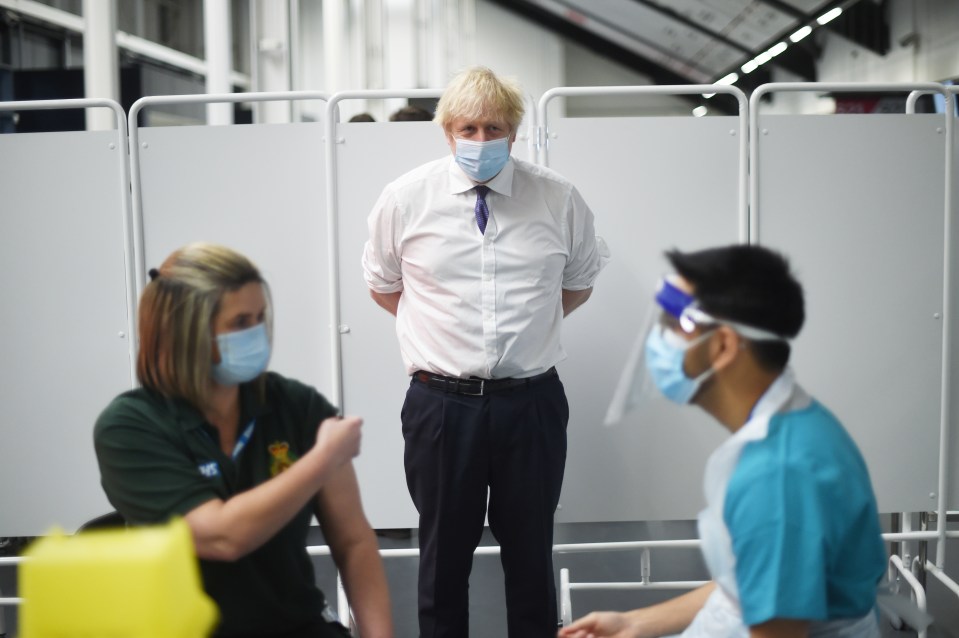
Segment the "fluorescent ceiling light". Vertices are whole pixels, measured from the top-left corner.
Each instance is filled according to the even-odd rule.
[[[784,42],[779,42],[768,50],[767,52],[771,58],[777,56],[785,51],[789,46]]]
[[[772,56],[769,51],[765,51],[756,57],[754,60],[758,65],[764,64],[770,60]]]
[[[750,73],[759,67],[759,63],[754,59],[749,61],[748,61],[742,65],[741,69],[744,74]]]
[[[794,43],[796,43],[800,41],[809,35],[812,31],[812,27],[808,25],[801,28],[789,36],[790,40]]]
[[[707,114],[708,110],[706,106],[701,105],[696,107],[692,110],[692,114],[696,117],[701,117]]]
[[[838,17],[842,12],[842,7],[836,7],[817,18],[818,25],[824,25]]]
[[[724,85],[731,85],[738,81],[739,77],[737,73],[733,72],[716,81],[715,84]]]

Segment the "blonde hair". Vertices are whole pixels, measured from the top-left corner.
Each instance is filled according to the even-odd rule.
[[[194,243],[174,251],[158,269],[150,272],[152,280],[145,288],[139,304],[139,350],[137,362],[137,376],[142,385],[167,397],[183,399],[201,411],[208,405],[213,351],[213,322],[218,313],[224,293],[236,290],[249,283],[262,283],[267,300],[267,330],[271,329],[269,289],[255,265],[244,256],[228,248],[208,243]]]
[[[503,119],[508,123],[512,133],[516,132],[522,120],[525,110],[522,90],[518,82],[512,79],[499,77],[486,67],[472,67],[459,72],[451,81],[437,104],[434,121],[447,131],[453,120],[459,117]]]

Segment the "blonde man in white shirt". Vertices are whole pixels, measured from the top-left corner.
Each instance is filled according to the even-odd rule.
[[[369,237],[362,259],[372,299],[396,317],[397,336],[411,383],[401,414],[408,487],[420,516],[419,622],[421,638],[468,637],[468,582],[473,552],[481,538],[485,514],[499,544],[506,583],[507,621],[510,638],[554,637],[558,620],[552,565],[552,527],[565,467],[568,403],[554,366],[566,356],[559,342],[562,319],[589,298],[594,281],[609,258],[606,246],[594,233],[592,213],[572,184],[548,169],[509,157],[525,109],[520,86],[478,66],[454,77],[438,104],[435,119],[445,133],[452,155],[420,166],[387,185],[369,217]]]

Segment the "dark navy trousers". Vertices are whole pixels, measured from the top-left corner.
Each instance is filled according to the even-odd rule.
[[[509,638],[555,638],[558,619],[552,560],[553,516],[559,500],[566,458],[566,430],[569,414],[565,391],[558,375],[539,379],[529,385],[478,396],[468,396],[429,387],[413,377],[402,411],[407,484],[420,517],[419,617],[421,638],[466,638],[468,634],[468,589],[473,553],[480,540],[487,511],[490,528],[500,546],[505,581]]]

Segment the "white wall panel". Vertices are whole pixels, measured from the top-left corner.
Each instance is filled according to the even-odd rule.
[[[274,349],[270,369],[311,384],[328,396],[331,389],[328,244],[325,211],[325,169],[322,122],[218,127],[173,127],[141,128],[139,132],[146,269],[157,266],[174,250],[193,241],[209,241],[226,245],[250,257],[259,267],[271,288],[275,312]]]
[[[738,119],[733,117],[671,118],[591,118],[550,120],[549,165],[575,183],[596,215],[596,231],[607,240],[613,259],[596,283],[591,300],[565,320],[563,342],[570,357],[558,367],[570,402],[567,467],[558,521],[566,522],[693,519],[703,503],[702,471],[709,453],[724,439],[724,430],[699,410],[670,405],[651,388],[646,401],[619,425],[605,428],[602,421],[630,349],[647,323],[658,278],[668,271],[662,252],[670,248],[689,250],[738,242]]]
[[[113,397],[132,386],[128,331],[123,224],[119,162],[125,160],[113,131],[81,133],[49,133],[0,136],[0,289],[3,299],[3,329],[0,333],[0,400],[3,406],[0,440],[0,536],[37,536],[57,525],[71,532],[84,522],[111,510],[100,486],[92,435],[95,419]]]
[[[934,510],[938,476],[940,377],[943,319],[943,241],[944,143],[942,116],[774,116],[760,117],[758,230],[760,243],[783,251],[790,257],[807,294],[807,324],[795,344],[794,364],[801,384],[837,415],[865,454],[882,512]]]
[[[342,338],[344,410],[364,417],[363,450],[355,464],[360,481],[365,508],[373,526],[389,528],[417,527],[418,519],[406,486],[403,459],[404,442],[401,431],[400,412],[409,382],[400,354],[395,329],[395,318],[373,302],[363,276],[361,261],[364,244],[368,237],[367,218],[385,185],[418,165],[450,153],[441,129],[431,122],[381,123],[345,123],[338,126],[338,136],[345,141],[337,149],[341,311],[341,323],[350,329]]]

